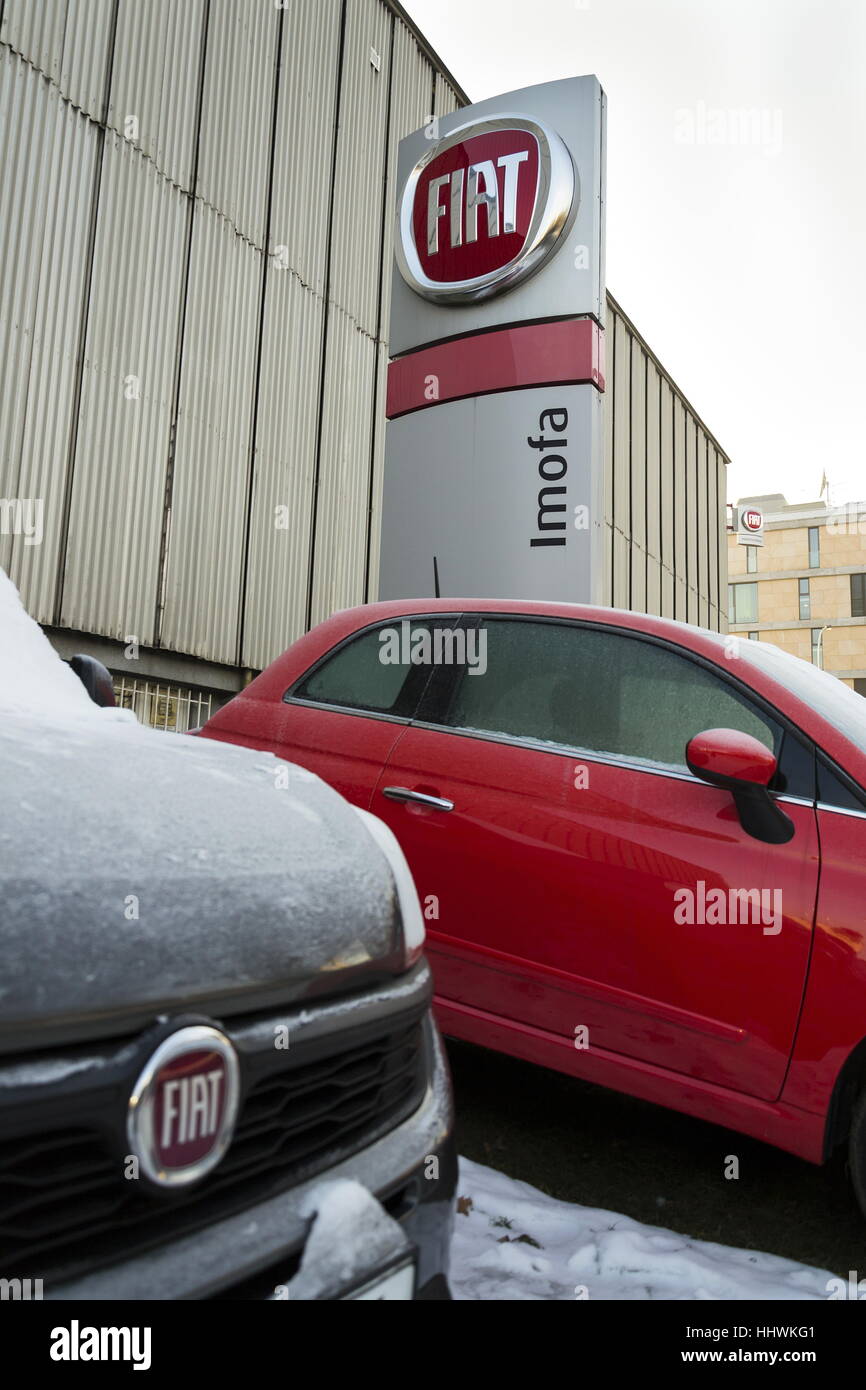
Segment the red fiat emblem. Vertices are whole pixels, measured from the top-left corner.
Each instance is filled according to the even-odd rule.
[[[138,1158],[144,1175],[159,1186],[178,1187],[197,1181],[220,1161],[229,1145],[236,1121],[239,1091],[239,1071],[236,1053],[228,1037],[209,1025],[196,1025],[175,1031],[156,1048],[135,1085],[128,1106],[128,1137],[132,1154]]]
[[[401,196],[396,240],[397,260],[405,280],[419,294],[442,303],[482,299],[510,287],[539,267],[569,224],[577,203],[576,175],[569,152],[556,132],[528,116],[503,116],[459,126],[430,147],[411,172]]]
[[[743,524],[745,528],[751,531],[755,531],[761,529],[763,520],[762,513],[757,510],[746,510],[743,515]]]

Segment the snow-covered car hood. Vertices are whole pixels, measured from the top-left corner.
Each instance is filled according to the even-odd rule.
[[[373,975],[397,972],[402,966],[402,934],[393,877],[386,860],[353,808],[316,776],[265,753],[142,728],[124,712],[91,708],[61,723],[3,711],[0,719],[0,1051],[42,1044],[48,1035],[93,1037],[180,1007],[227,1016],[321,993],[342,992]]]
[[[0,569],[0,1053],[118,1034],[139,1028],[163,1012],[204,1012],[214,1017],[235,1015],[315,996],[337,994],[403,970],[406,961],[398,893],[387,857],[356,810],[313,774],[263,752],[142,728],[130,711],[98,708],[23,608],[14,586]]]

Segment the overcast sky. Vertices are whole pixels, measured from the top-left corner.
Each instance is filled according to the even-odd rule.
[[[607,284],[730,457],[729,496],[778,491],[793,501],[816,499],[826,470],[834,503],[866,497],[866,322],[866,0],[543,0],[403,0],[405,8],[473,100],[531,84],[595,72],[608,96]]]

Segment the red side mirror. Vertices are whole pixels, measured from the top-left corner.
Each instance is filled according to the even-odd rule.
[[[758,785],[766,788],[776,772],[777,762],[772,752],[753,736],[735,730],[722,728],[707,730],[693,737],[687,745],[686,754],[687,765],[694,775],[713,784],[728,787],[733,783]]]
[[[750,836],[771,844],[787,843],[795,833],[794,824],[777,803],[767,788],[777,768],[777,759],[762,743],[752,736],[730,729],[711,729],[694,736],[686,747],[686,762],[693,775],[714,786],[725,788],[732,793],[742,827]]]

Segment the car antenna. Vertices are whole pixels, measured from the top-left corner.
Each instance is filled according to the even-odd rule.
[[[438,566],[438,560],[436,555],[433,556],[434,580],[434,595],[437,599],[441,597],[440,588]]]

